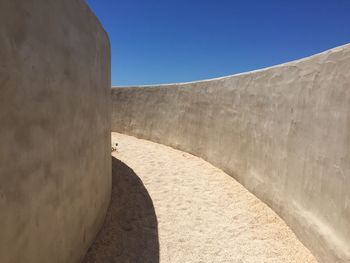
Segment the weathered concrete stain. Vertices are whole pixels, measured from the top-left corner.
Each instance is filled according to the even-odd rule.
[[[103,220],[110,199],[111,179],[110,136],[110,49],[107,35],[84,1],[80,0],[13,0],[0,2],[0,185],[0,262],[5,263],[31,262],[56,263],[79,262],[84,255],[96,234]]]
[[[311,250],[321,262],[350,262],[350,136],[349,118],[350,114],[350,45],[345,45],[308,58],[270,68],[218,79],[188,83],[153,86],[113,88],[112,93],[112,130],[168,145],[201,157],[230,174],[280,214],[300,238]]]

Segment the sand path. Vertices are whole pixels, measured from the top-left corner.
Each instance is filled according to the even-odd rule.
[[[269,208],[224,172],[195,156],[158,144],[124,135],[112,133],[112,142],[119,142],[118,152],[113,153],[113,190],[111,206],[107,216],[105,225],[88,253],[84,262],[102,262],[106,263],[117,262],[177,262],[181,263],[192,262],[228,262],[284,262],[297,262],[304,263],[316,261],[309,251],[305,248],[281,219]]]

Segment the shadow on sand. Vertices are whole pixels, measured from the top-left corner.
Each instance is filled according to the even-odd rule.
[[[128,262],[133,263],[145,263],[159,263],[159,252],[158,225],[153,203],[144,185],[134,171],[122,162],[113,157],[112,160],[112,191],[111,202],[106,217],[105,222],[96,239],[84,258],[83,263],[124,263]]]

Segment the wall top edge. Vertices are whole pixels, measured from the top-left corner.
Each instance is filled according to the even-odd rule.
[[[132,88],[153,87],[160,87],[175,86],[179,86],[198,83],[212,82],[213,81],[223,80],[239,76],[242,76],[265,71],[273,69],[287,66],[291,66],[303,61],[311,59],[318,56],[323,55],[330,53],[339,52],[346,49],[350,49],[350,43],[333,48],[324,51],[310,56],[295,60],[275,65],[268,67],[263,68],[245,72],[235,74],[231,75],[214,78],[208,79],[191,81],[187,82],[172,83],[158,84],[140,85],[120,86],[112,86],[112,89],[125,88]]]

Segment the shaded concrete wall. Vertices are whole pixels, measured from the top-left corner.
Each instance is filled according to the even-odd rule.
[[[109,41],[106,34],[97,20],[83,0],[0,0],[0,250],[0,263],[34,263],[79,262],[92,242],[103,220],[110,199],[111,177],[110,134],[110,56]]]
[[[112,130],[150,140],[174,147],[201,157],[230,174],[275,210],[288,223],[298,236],[311,250],[321,262],[350,262],[350,90],[350,44],[305,59],[261,70],[219,79],[189,83],[154,86],[114,88],[112,92]]]

